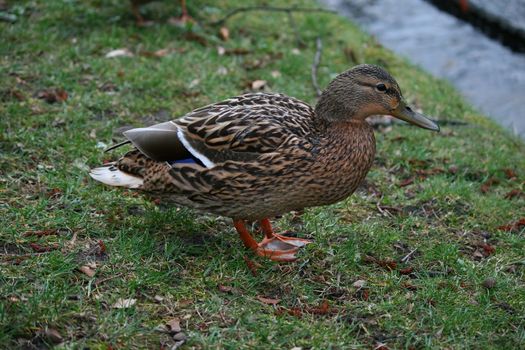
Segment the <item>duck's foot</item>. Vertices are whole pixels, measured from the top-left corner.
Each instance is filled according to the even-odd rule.
[[[264,218],[261,222],[261,227],[266,236],[260,243],[257,243],[250,234],[246,228],[243,220],[235,220],[234,224],[244,243],[247,247],[255,251],[256,255],[267,257],[275,261],[289,262],[298,259],[295,255],[299,250],[302,247],[311,242],[310,240],[280,235],[274,233],[269,220]]]

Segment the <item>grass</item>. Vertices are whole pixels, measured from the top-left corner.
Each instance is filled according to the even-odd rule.
[[[220,41],[217,28],[206,25],[245,1],[190,1],[190,11],[203,25],[187,29],[166,25],[166,20],[180,10],[173,1],[156,2],[143,7],[144,15],[157,23],[144,29],[135,26],[127,1],[14,1],[6,12],[17,17],[15,22],[0,22],[0,223],[0,348],[170,348],[174,343],[161,325],[177,317],[187,337],[185,349],[278,349],[465,348],[525,348],[524,228],[501,229],[524,216],[525,144],[474,110],[446,83],[432,77],[389,52],[345,20],[330,14],[294,14],[304,47],[297,49],[296,38],[285,14],[247,13],[229,19],[230,41]],[[359,62],[383,64],[398,80],[408,100],[443,123],[440,135],[399,124],[377,130],[378,159],[359,192],[334,206],[306,210],[302,215],[286,214],[275,223],[283,230],[291,229],[315,240],[294,264],[276,264],[252,256],[242,246],[228,219],[199,215],[188,209],[168,207],[131,192],[105,187],[88,179],[86,170],[118,155],[102,153],[101,149],[121,139],[119,129],[168,120],[200,106],[246,91],[252,80],[266,80],[270,90],[282,92],[315,103],[309,75],[317,35],[323,38],[324,49],[318,78],[324,87],[335,74]],[[69,95],[64,102],[49,103],[37,97],[61,88]],[[134,57],[105,58],[106,53],[123,47],[133,51]],[[134,306],[119,309],[111,307],[120,299],[136,299]],[[260,302],[260,296],[280,300],[275,306]],[[92,278],[78,270],[85,265],[91,266]],[[165,57],[152,57],[154,51],[170,49]],[[217,45],[238,53],[219,55]],[[317,6],[312,0],[293,2],[305,6]],[[518,196],[505,198],[512,189]]]

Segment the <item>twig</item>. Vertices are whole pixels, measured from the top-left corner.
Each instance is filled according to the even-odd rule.
[[[407,254],[406,256],[401,259],[402,264],[403,263],[406,263],[410,258],[417,250],[417,248],[414,249]]]
[[[316,40],[316,52],[314,58],[314,59],[311,70],[312,82],[312,84],[316,92],[317,97],[320,97],[322,93],[321,89],[319,87],[317,79],[317,73],[321,58],[322,48],[322,42],[320,37],[319,36]]]
[[[234,9],[227,14],[221,19],[217,21],[211,23],[211,25],[221,25],[225,23],[228,19],[235,15],[243,12],[256,11],[284,12],[288,13],[295,12],[301,12],[305,13],[320,12],[336,14],[335,11],[322,8],[315,8],[293,7],[283,7],[261,6],[249,6],[247,7],[242,7]]]
[[[103,283],[111,280],[122,276],[124,274],[122,273],[118,273],[115,275],[104,278],[100,278],[96,280],[95,280],[94,284],[96,288],[97,287]]]

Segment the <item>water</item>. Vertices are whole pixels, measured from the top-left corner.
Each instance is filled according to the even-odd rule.
[[[481,111],[525,139],[525,54],[515,53],[478,31],[470,25],[438,10],[428,3],[422,0],[323,0],[326,6],[335,10],[357,23],[368,32],[372,34],[386,47],[416,63],[436,76],[448,79],[472,103]]]

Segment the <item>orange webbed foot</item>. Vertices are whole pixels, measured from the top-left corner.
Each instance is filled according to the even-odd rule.
[[[310,240],[281,235],[274,233],[269,220],[264,218],[261,222],[261,227],[266,236],[259,244],[251,237],[242,220],[237,220],[233,222],[244,243],[247,247],[255,251],[256,255],[267,257],[274,261],[288,262],[295,261],[297,258],[295,254],[303,247],[307,244],[312,243]]]

